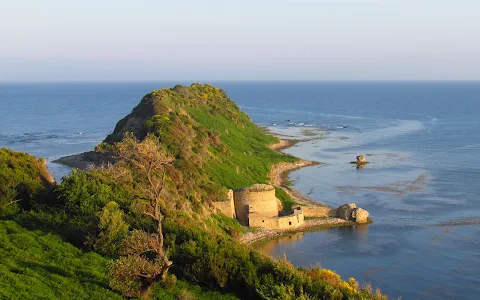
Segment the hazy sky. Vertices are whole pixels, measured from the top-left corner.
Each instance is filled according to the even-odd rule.
[[[480,0],[241,0],[184,0],[167,1],[157,0],[84,0],[80,1],[56,0],[0,0],[0,81],[27,80],[169,80],[187,79],[208,80],[400,80],[480,80]]]

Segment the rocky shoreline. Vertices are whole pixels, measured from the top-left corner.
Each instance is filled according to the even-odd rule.
[[[56,163],[75,168],[82,170],[86,170],[93,169],[99,167],[103,164],[115,161],[114,160],[111,155],[104,153],[97,152],[93,151],[89,151],[81,153],[62,157],[52,161],[52,163]]]

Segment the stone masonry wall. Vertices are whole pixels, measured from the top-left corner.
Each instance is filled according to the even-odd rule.
[[[235,208],[233,195],[233,191],[229,190],[227,194],[227,199],[226,201],[218,202],[213,202],[214,207],[228,217],[232,218],[236,218]]]
[[[270,229],[278,229],[278,217],[273,218],[271,217],[266,217],[259,214],[254,213],[250,213],[252,214],[249,214],[249,226],[252,227],[260,227]]]
[[[297,228],[298,227],[304,223],[304,217],[303,212],[302,214],[292,215],[281,217],[278,218],[278,228],[281,229]]]
[[[249,226],[254,227],[260,227],[272,230],[273,229],[289,229],[298,227],[304,223],[304,217],[303,213],[281,217],[266,217],[260,214],[252,213],[249,216]]]

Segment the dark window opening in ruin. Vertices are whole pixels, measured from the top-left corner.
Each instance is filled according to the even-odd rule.
[[[292,225],[292,222],[290,220],[289,225]]]
[[[262,222],[265,222],[263,219]]]

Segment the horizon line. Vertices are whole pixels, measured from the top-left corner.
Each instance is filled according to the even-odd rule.
[[[475,83],[480,82],[480,79],[404,79],[108,79],[78,80],[64,80],[60,79],[58,80],[52,79],[54,80],[0,80],[0,84],[25,83],[131,83],[154,82],[189,82],[194,83],[217,82],[272,82],[270,83],[279,82],[310,82],[314,83],[327,82],[333,83],[338,82],[347,82],[356,83],[354,82],[362,83],[375,82],[379,83],[384,82],[390,83],[397,82],[408,82],[412,83],[417,82],[454,82]]]

